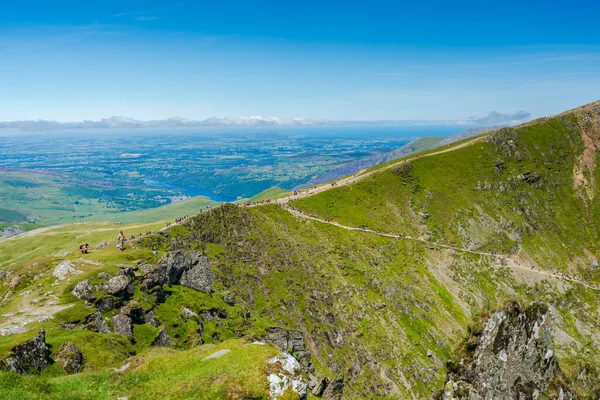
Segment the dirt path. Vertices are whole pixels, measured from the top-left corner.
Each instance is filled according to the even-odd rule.
[[[316,217],[310,216],[288,207],[283,208],[296,217],[323,223],[335,226],[339,228],[351,231],[357,231],[390,238],[415,241],[440,248],[450,249],[455,251],[472,254],[491,257],[501,260],[506,261],[506,267],[525,271],[545,276],[549,278],[576,283],[596,291],[600,291],[600,289],[585,282],[572,278],[568,277],[563,274],[556,274],[531,267],[527,267],[522,265],[508,256],[500,254],[477,251],[444,244],[404,235],[390,234],[371,230],[367,228],[360,228],[347,226],[334,222],[321,219]]]

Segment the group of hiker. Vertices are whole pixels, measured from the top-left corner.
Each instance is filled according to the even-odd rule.
[[[259,204],[269,204],[273,201],[270,199],[265,199],[263,200],[255,201],[251,202],[247,202],[243,203],[243,206],[246,207],[251,206],[255,206]],[[277,200],[274,201],[277,202]]]

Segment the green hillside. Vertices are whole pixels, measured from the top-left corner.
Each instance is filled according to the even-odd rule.
[[[373,398],[426,399],[444,386],[448,361],[456,358],[456,347],[476,331],[472,324],[508,300],[545,302],[556,316],[555,352],[562,371],[554,387],[568,387],[582,399],[600,395],[600,289],[600,268],[593,267],[600,256],[600,198],[597,193],[600,128],[600,102],[514,128],[508,128],[375,168],[376,173],[282,206],[274,204],[244,208],[228,203],[163,231],[142,237],[121,254],[112,246],[83,255],[72,248],[83,240],[96,244],[104,240],[114,241],[120,225],[75,225],[0,242],[0,266],[6,275],[0,287],[0,329],[15,326],[18,315],[33,319],[19,335],[0,336],[0,359],[43,326],[54,359],[61,344],[70,340],[84,352],[84,368],[79,374],[67,376],[57,363],[42,370],[40,376],[23,377],[7,372],[0,373],[3,394],[11,398],[175,398],[269,398],[267,359],[280,352],[273,345],[257,346],[275,329],[299,333],[306,349],[289,351],[306,367],[303,373],[335,382],[343,381],[343,396],[325,397],[350,399]],[[100,271],[115,276],[122,270],[117,264],[140,265],[131,278],[132,290],[122,308],[137,304],[144,313],[151,311],[173,340],[173,350],[152,347],[160,329],[142,321],[133,322],[131,340],[116,333],[96,333],[82,327],[105,299],[119,300],[101,289]],[[211,291],[193,290],[178,281],[148,290],[148,281],[154,279],[163,254],[180,250],[190,255],[205,254],[212,281]],[[73,286],[87,278],[95,286],[93,306],[72,295]],[[223,358],[210,369],[203,364],[203,356],[221,348],[237,357]],[[70,261],[76,271],[60,282],[50,274],[64,260]],[[33,318],[36,306],[55,316],[51,320]],[[111,320],[124,309],[113,308],[102,314]],[[132,366],[124,372],[113,371],[128,362]],[[154,231],[165,224],[156,224],[147,228]],[[184,308],[197,315],[191,320]]]

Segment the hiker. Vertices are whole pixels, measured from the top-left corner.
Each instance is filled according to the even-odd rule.
[[[123,231],[120,231],[120,232],[117,239],[117,250],[118,248],[120,252],[124,251],[124,247],[125,241],[126,239],[124,234]]]
[[[86,254],[88,253],[90,248],[89,244],[86,243],[79,246],[80,249],[82,254]]]

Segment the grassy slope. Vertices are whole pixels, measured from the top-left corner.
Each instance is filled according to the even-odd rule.
[[[63,302],[75,301],[68,291],[77,281],[103,270],[114,273],[116,263],[141,258],[153,261],[150,249],[170,250],[175,236],[184,239],[193,247],[205,250],[211,261],[216,278],[212,296],[176,287],[170,288],[172,297],[155,311],[170,332],[177,332],[176,345],[183,350],[195,345],[193,327],[182,324],[177,315],[182,304],[199,312],[217,307],[226,310],[229,317],[220,324],[206,324],[204,338],[209,343],[234,339],[238,334],[256,338],[268,326],[283,326],[303,330],[319,373],[346,376],[345,398],[381,397],[428,398],[433,388],[440,388],[445,374],[444,364],[463,335],[474,314],[491,309],[507,299],[547,301],[557,310],[562,339],[556,347],[568,377],[576,377],[585,365],[590,376],[598,370],[598,294],[574,285],[557,285],[552,281],[530,282],[494,265],[489,258],[433,248],[419,243],[389,239],[296,218],[275,205],[248,209],[226,206],[195,217],[188,224],[168,230],[166,238],[157,234],[144,239],[145,249],[116,254],[112,248],[85,256],[103,263],[99,267],[77,261],[75,265],[85,273],[56,288]],[[598,198],[586,198],[573,187],[573,169],[584,148],[580,126],[585,114],[561,116],[512,130],[504,130],[455,151],[422,158],[400,167],[383,171],[352,186],[338,188],[293,203],[294,208],[345,224],[424,237],[491,251],[514,252],[536,260],[543,268],[564,270],[577,275],[597,255]],[[62,341],[96,341],[94,356],[88,362],[100,372],[65,378],[54,366],[38,384],[51,385],[63,381],[83,381],[73,393],[84,394],[85,382],[98,381],[97,374],[126,360],[128,351],[144,357],[156,331],[144,326],[135,326],[135,346],[112,335],[98,335],[79,330],[65,332],[55,325],[60,321],[80,320],[89,311],[77,300],[74,307],[57,314],[55,321],[36,325],[48,327],[48,339],[56,349]],[[39,285],[42,293],[52,281],[44,276],[34,284],[33,275],[56,264],[58,259],[14,263],[10,268],[29,277],[16,289],[22,291]],[[152,385],[161,375],[155,375],[135,393],[141,398],[152,395]],[[5,350],[28,335],[0,339],[0,348]],[[222,301],[225,291],[236,293],[237,306],[228,306]],[[163,373],[170,376],[177,366],[165,361]],[[517,177],[528,172],[541,178],[528,182]],[[248,367],[234,364],[230,372],[234,376]],[[198,389],[197,395],[210,395],[211,385]],[[41,256],[43,252],[33,253],[18,261]],[[113,380],[100,380],[104,391]],[[136,296],[144,305],[147,301],[139,291]],[[73,231],[62,240],[76,240]],[[79,255],[73,253],[65,256],[76,261]],[[587,279],[600,281],[598,272]],[[0,312],[8,310],[16,303],[11,302]]]
[[[393,160],[407,155],[416,153],[431,149],[439,142],[445,138],[441,137],[423,137],[414,140],[405,145],[398,149],[392,151],[389,157],[389,160]]]
[[[81,192],[74,191],[70,192],[65,189],[66,185],[62,182],[60,177],[36,172],[22,171],[3,171],[0,177],[0,197],[3,201],[0,210],[0,229],[15,225],[26,231],[41,227],[76,222],[117,221],[123,223],[146,223],[173,219],[185,215],[195,215],[207,206],[217,204],[208,198],[199,196],[153,209],[127,212],[118,212],[116,208],[110,207],[94,198],[97,194],[83,187],[79,187]]]
[[[57,376],[25,377],[8,373],[0,373],[0,398],[18,400],[51,399],[112,399],[123,396],[133,399],[155,399],[159,398],[178,399],[205,399],[264,398],[268,389],[266,377],[268,375],[267,360],[279,353],[274,347],[247,344],[239,340],[232,340],[215,345],[205,345],[185,351],[175,351],[167,349],[153,349],[142,356],[134,357],[130,362],[131,367],[123,373],[114,372],[109,370],[77,374],[72,376]],[[204,357],[224,348],[232,352],[219,358],[203,361]]]
[[[282,189],[278,187],[273,187],[263,191],[249,199],[250,202],[257,201],[257,202],[262,200],[280,198],[278,197],[283,197],[289,193],[289,191]]]

